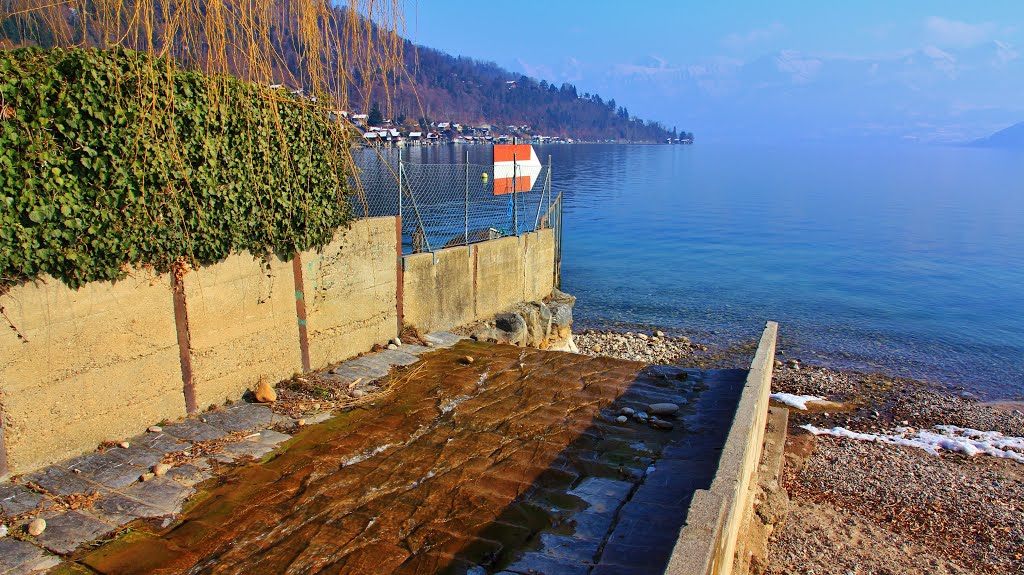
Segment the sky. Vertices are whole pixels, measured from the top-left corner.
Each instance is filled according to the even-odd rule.
[[[514,3],[458,0],[413,1],[406,6],[405,35],[418,44],[495,63],[511,71],[558,84],[572,82],[580,94],[591,92],[626,106],[633,115],[696,133],[698,138],[713,141],[857,140],[938,143],[967,141],[1024,120],[1024,0],[989,0],[984,2],[903,0],[844,2],[774,0],[770,2],[739,2],[518,0]]]

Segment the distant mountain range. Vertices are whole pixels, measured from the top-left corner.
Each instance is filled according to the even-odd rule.
[[[969,145],[977,147],[1000,148],[1007,148],[1024,149],[1024,122],[1021,122],[997,132],[988,137],[976,140]]]

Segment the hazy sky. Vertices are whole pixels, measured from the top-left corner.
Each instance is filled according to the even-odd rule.
[[[707,140],[871,139],[897,141],[956,141],[975,138],[1024,120],[1024,1],[953,1],[817,2],[777,0],[769,2],[596,1],[526,0],[506,2],[442,1],[409,3],[405,34],[417,43],[455,54],[493,61],[506,68],[555,83],[572,82],[580,92],[596,92],[628,107],[633,114],[694,132]]]

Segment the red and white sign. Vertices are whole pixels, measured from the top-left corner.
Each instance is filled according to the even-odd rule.
[[[540,174],[542,165],[532,146],[528,144],[522,145],[494,145],[494,195],[502,195],[514,192],[524,192],[532,190]]]

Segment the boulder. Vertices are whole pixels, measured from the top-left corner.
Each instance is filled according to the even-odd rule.
[[[528,325],[522,316],[516,313],[503,313],[496,315],[495,320],[494,327],[501,332],[500,337],[504,340],[497,343],[512,343],[518,345],[525,345],[527,337]]]
[[[575,305],[576,297],[565,293],[556,288],[552,292],[547,301],[553,302],[564,303],[571,307]]]
[[[567,328],[571,326],[573,320],[572,311],[572,306],[559,302],[548,302],[547,307],[551,315],[551,321],[554,328]]]
[[[543,349],[547,347],[547,341],[551,332],[552,314],[546,305],[540,302],[525,302],[515,305],[513,312],[523,318],[526,326],[526,333],[525,346]]]

